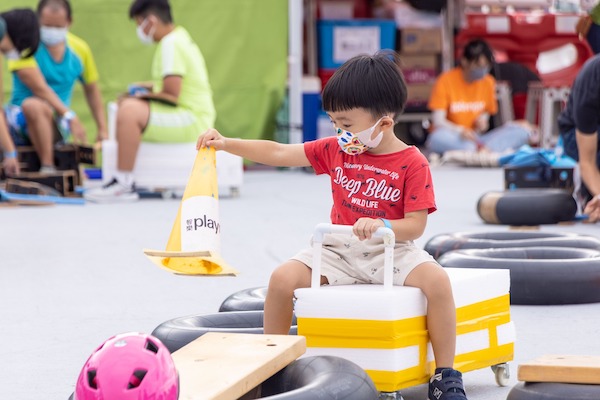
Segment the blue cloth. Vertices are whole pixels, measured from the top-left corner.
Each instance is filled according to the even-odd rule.
[[[514,153],[503,156],[499,158],[499,166],[515,167],[544,166],[562,168],[573,168],[576,164],[575,160],[562,152],[562,144],[560,141],[556,149],[552,150],[540,149],[535,149],[527,145],[523,145],[519,150]]]
[[[63,58],[60,62],[56,62],[51,56],[44,44],[40,43],[39,47],[34,56],[39,67],[48,84],[59,97],[65,105],[70,106],[73,88],[76,81],[83,81],[83,63],[77,54],[68,46],[67,47]],[[19,78],[17,73],[13,72],[13,89],[10,104],[20,106],[26,98],[33,96],[31,91]]]

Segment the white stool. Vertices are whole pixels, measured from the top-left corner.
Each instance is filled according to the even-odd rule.
[[[554,147],[558,139],[558,129],[557,118],[567,101],[570,93],[570,88],[565,86],[561,87],[544,87],[542,83],[538,82],[531,82],[528,87],[527,99],[525,117],[531,124],[536,124],[536,117],[539,117],[540,146],[546,149]]]
[[[195,143],[154,143],[142,142],[139,148],[133,173],[136,187],[151,190],[168,190],[182,193],[185,188],[196,157]],[[243,158],[219,150],[216,154],[217,166],[217,177],[220,193],[227,193],[233,197],[239,195],[239,190],[243,182]],[[108,113],[109,139],[102,142],[102,175],[105,180],[111,179],[117,171],[117,164],[118,144],[116,140],[116,116],[118,107],[116,103],[112,102],[108,104]]]

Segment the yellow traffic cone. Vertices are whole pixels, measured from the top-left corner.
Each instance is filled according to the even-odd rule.
[[[173,273],[187,275],[237,275],[237,271],[229,266],[220,256],[220,224],[218,208],[218,191],[215,148],[203,148],[198,151],[190,177],[187,185],[167,244],[166,251],[144,250],[144,254],[156,265]]]

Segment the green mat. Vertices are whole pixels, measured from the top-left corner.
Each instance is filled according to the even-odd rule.
[[[286,0],[171,0],[175,23],[183,25],[197,42],[205,57],[213,90],[217,116],[216,127],[226,136],[246,138],[261,138],[272,139],[275,129],[275,115],[282,102],[287,76],[288,11]],[[100,85],[105,103],[116,98],[117,94],[124,92],[130,82],[149,80],[153,46],[144,46],[137,39],[134,22],[128,19],[128,9],[131,2],[123,0],[72,0],[73,12],[72,32],[86,40],[92,49],[100,74]],[[87,129],[89,139],[94,140],[96,134],[94,122],[86,104],[83,92],[78,84],[73,99],[73,108],[79,115]],[[38,1],[22,0],[3,0],[1,10],[17,7],[35,7]],[[9,100],[11,84],[10,76],[3,64],[4,102]]]

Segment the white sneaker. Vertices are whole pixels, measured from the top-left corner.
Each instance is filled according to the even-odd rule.
[[[113,180],[99,188],[90,189],[84,192],[84,198],[89,201],[99,203],[114,203],[133,202],[139,200],[139,195],[135,192],[133,188],[122,184],[117,181],[114,177]]]

